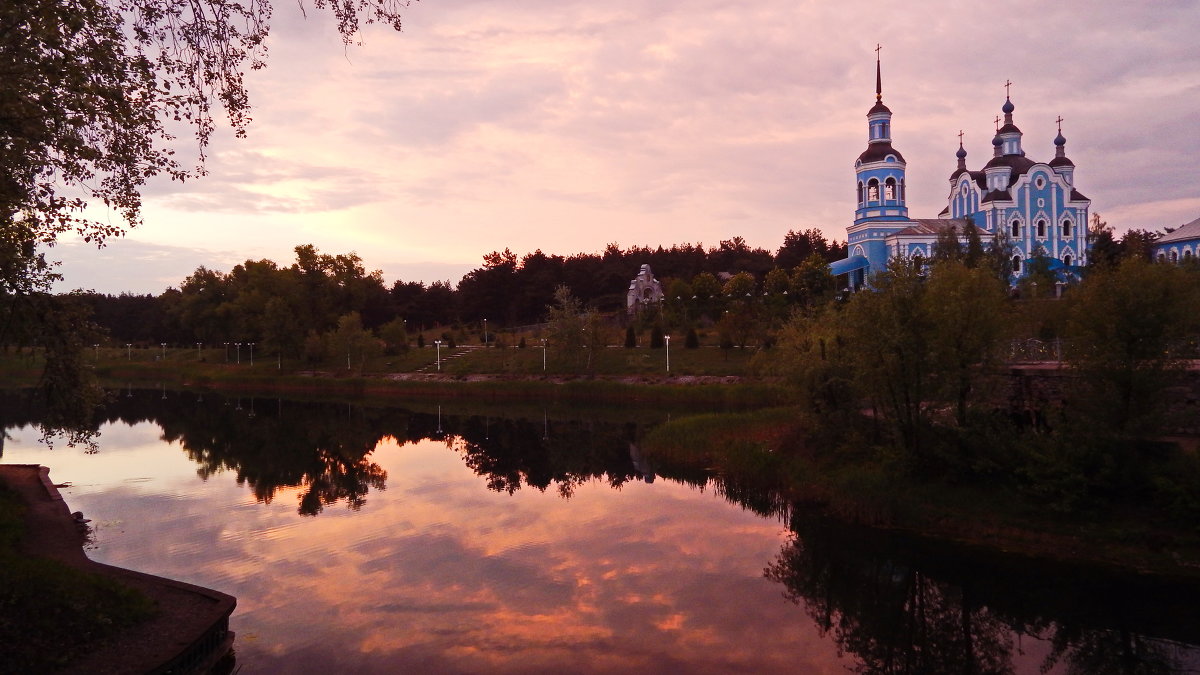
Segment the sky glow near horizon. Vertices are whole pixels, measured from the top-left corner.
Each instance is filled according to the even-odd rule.
[[[267,258],[289,266],[296,245],[312,243],[325,253],[356,253],[391,281],[457,281],[494,249],[567,255],[635,245],[716,244],[735,236],[774,252],[789,229],[817,228],[841,241],[853,217],[854,160],[867,144],[866,112],[874,102],[874,45],[882,43],[883,99],[893,112],[893,145],[906,157],[910,216],[934,218],[944,206],[961,128],[971,170],[985,163],[1008,78],[1027,155],[1040,162],[1051,159],[1059,114],[1079,189],[1115,230],[1173,227],[1200,216],[1200,190],[1178,177],[1192,167],[1179,149],[1197,138],[1191,117],[1200,106],[1200,51],[1194,48],[1200,2],[1009,3],[1000,11],[969,3],[914,2],[889,12],[876,3],[763,0],[744,6],[708,1],[587,3],[574,0],[427,0],[409,6],[403,34],[375,25],[363,30],[362,45],[343,49],[329,16],[309,8],[307,20],[288,2],[274,7],[268,68],[247,74],[254,116],[247,140],[220,132],[210,150],[207,177],[184,184],[156,181],[145,190],[144,224],[101,250],[69,240],[50,251],[67,279],[56,288],[156,294],[179,283],[200,265],[226,272],[243,260]]]

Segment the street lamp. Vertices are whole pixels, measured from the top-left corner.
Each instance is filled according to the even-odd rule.
[[[250,350],[250,366],[253,366],[254,361],[253,358],[253,348],[255,344],[254,342],[249,342],[251,343],[248,343]]]
[[[669,350],[670,340],[670,336],[664,336],[665,341],[666,367],[666,372],[669,373],[670,369]]]
[[[163,342],[164,343],[160,343],[160,344],[162,348],[162,358],[164,361],[166,357],[166,353],[165,351],[167,343]]]
[[[125,345],[127,348],[127,361],[131,360],[131,343],[126,343]]]
[[[484,346],[488,346],[487,320],[485,317],[483,320]]]
[[[546,339],[542,338],[541,341],[541,347],[543,351],[543,371],[546,372]]]
[[[243,344],[240,342],[236,342],[234,343],[236,350],[236,364],[240,366],[240,348]]]
[[[95,360],[99,361],[98,360],[98,344],[94,343],[93,345],[94,349]]]
[[[202,342],[196,342],[198,357],[198,361],[202,359]]]
[[[437,352],[437,370],[439,373],[441,369],[440,366],[440,347],[443,341],[439,340],[435,340],[435,344]]]

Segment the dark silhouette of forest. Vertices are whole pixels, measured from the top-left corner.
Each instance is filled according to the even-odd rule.
[[[226,273],[201,267],[159,295],[83,294],[77,298],[91,308],[95,321],[115,342],[145,344],[253,340],[272,345],[286,355],[298,355],[305,335],[334,331],[340,317],[357,312],[365,329],[374,331],[399,318],[410,332],[487,320],[497,329],[543,322],[557,287],[565,285],[586,306],[606,313],[624,310],[626,289],[642,264],[649,264],[668,292],[675,281],[689,287],[699,275],[714,281],[738,273],[749,273],[759,285],[776,268],[790,273],[811,258],[829,263],[845,256],[845,243],[828,241],[818,229],[800,232],[790,231],[776,252],[751,247],[739,236],[707,248],[700,244],[681,244],[666,248],[607,246],[603,252],[563,256],[536,251],[519,256],[508,249],[483,256],[482,264],[455,283],[398,280],[387,287],[380,271],[368,271],[358,254],[323,254],[310,245],[297,246],[295,262],[285,266],[270,260],[248,260]]]

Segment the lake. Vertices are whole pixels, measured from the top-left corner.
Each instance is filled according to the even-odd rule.
[[[235,657],[240,673],[777,672],[1167,673],[1200,671],[1200,593],[1193,584],[1171,584],[918,541],[830,522],[747,487],[725,485],[717,476],[656,470],[637,447],[643,432],[671,414],[641,409],[593,411],[525,406],[497,413],[458,402],[385,406],[124,389],[115,393],[97,423],[101,433],[94,451],[39,443],[36,410],[17,394],[2,397],[3,462],[46,464],[70,507],[93,520],[88,556],[99,561],[206,586],[237,596]]]

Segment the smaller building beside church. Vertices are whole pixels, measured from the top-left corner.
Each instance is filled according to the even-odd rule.
[[[1191,261],[1200,257],[1200,218],[1196,219],[1161,237],[1154,242],[1152,249],[1154,260],[1161,262],[1180,262]]]
[[[649,264],[642,264],[636,278],[631,280],[627,294],[627,312],[632,315],[649,306],[657,307],[663,300],[664,294],[660,282],[654,277]]]

